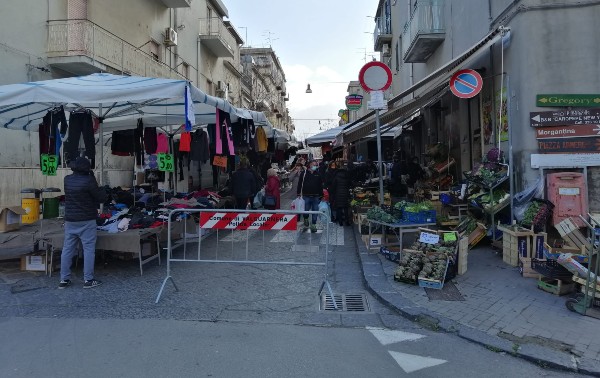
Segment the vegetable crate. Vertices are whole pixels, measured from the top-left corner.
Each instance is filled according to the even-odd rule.
[[[588,256],[584,254],[584,248],[580,248],[567,246],[559,247],[552,247],[548,244],[544,242],[543,253],[543,257],[547,259],[556,260],[560,254],[565,253],[570,253],[574,259],[580,263],[587,264],[589,260]]]
[[[532,255],[533,232],[524,228],[498,225],[498,229],[503,232],[502,240],[503,252],[503,261],[512,266],[519,266],[519,257],[531,259]]]
[[[469,246],[472,248],[484,238],[486,234],[486,226],[480,223],[477,223],[477,227],[469,234],[468,238],[469,242]]]
[[[419,286],[424,288],[441,289],[443,288],[447,270],[448,270],[449,261],[447,257],[446,260],[446,267],[443,275],[441,279],[437,280],[426,278],[419,276],[418,278],[418,282]]]
[[[537,284],[538,288],[547,292],[560,296],[571,293],[575,290],[575,284],[569,280],[554,279],[546,277],[540,275]]]
[[[467,272],[468,260],[468,253],[469,247],[468,242],[468,238],[464,237],[460,239],[459,243],[458,264],[458,275],[462,275],[466,273]]]
[[[554,226],[557,230],[565,242],[570,246],[578,248],[582,248],[587,252],[583,254],[588,254],[590,248],[589,243],[587,239],[579,229],[579,228],[569,217]]]
[[[531,265],[534,270],[540,274],[548,278],[565,280],[571,278],[574,274],[554,260],[542,260],[532,259]]]

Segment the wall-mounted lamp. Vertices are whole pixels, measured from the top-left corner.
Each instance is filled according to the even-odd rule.
[[[307,84],[307,88],[305,93],[312,93],[312,91],[310,87],[310,84]]]

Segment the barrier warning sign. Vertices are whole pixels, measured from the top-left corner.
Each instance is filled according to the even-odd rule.
[[[297,215],[293,214],[248,213],[211,212],[202,212],[200,215],[200,227],[206,229],[220,229],[243,230],[282,230],[295,231],[297,228]]]

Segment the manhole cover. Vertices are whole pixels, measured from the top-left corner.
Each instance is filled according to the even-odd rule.
[[[363,294],[334,294],[333,297],[328,294],[322,294],[320,304],[320,311],[334,311],[357,312],[365,312],[370,311],[366,296]],[[334,299],[337,306],[337,311],[334,305]]]

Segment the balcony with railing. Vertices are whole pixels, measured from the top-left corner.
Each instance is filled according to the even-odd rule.
[[[225,66],[226,67],[235,75],[239,77],[243,75],[244,70],[242,65],[239,61],[239,57],[238,59],[232,58],[227,58],[223,61]]]
[[[375,18],[374,41],[374,51],[381,51],[384,44],[391,44],[392,38],[391,22],[390,17],[380,16]]]
[[[223,21],[223,20],[217,17],[213,17],[211,18],[206,18],[200,19],[200,28],[199,37],[202,44],[212,51],[215,56],[227,58],[234,58],[233,46],[237,45],[235,39]]]
[[[161,0],[166,7],[171,8],[190,8],[191,6],[191,0]]]
[[[403,44],[403,58],[404,62],[413,63],[422,63],[427,61],[434,52],[445,39],[444,4],[444,0],[419,0],[409,21],[405,27],[402,39],[407,42]]]
[[[76,75],[85,75],[102,71],[120,73],[131,75],[177,79],[185,79],[185,77],[165,64],[156,60],[150,55],[144,52],[97,25],[87,20],[63,20],[61,21],[49,21],[48,42],[48,62],[52,66]]]

